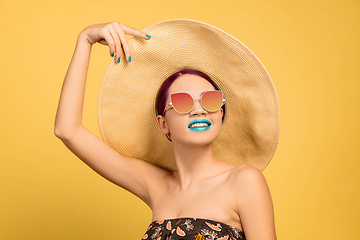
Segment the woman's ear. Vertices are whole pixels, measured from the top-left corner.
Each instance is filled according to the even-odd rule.
[[[167,124],[164,116],[160,115],[157,116],[157,121],[161,131],[166,135],[167,133],[168,135],[170,131],[169,130],[167,126]]]

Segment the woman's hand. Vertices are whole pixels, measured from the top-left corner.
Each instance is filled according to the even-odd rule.
[[[151,37],[140,31],[127,26],[121,23],[117,22],[108,23],[100,24],[93,25],[86,28],[80,33],[84,35],[85,39],[91,44],[93,44],[97,42],[101,44],[110,46],[109,47],[111,57],[115,53],[115,58],[117,62],[120,62],[121,51],[123,50],[128,61],[131,62],[131,53],[127,38],[126,39],[126,34],[129,35],[140,37],[147,40]]]

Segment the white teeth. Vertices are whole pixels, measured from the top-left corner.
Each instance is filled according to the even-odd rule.
[[[197,127],[205,127],[210,125],[206,123],[195,123],[191,125],[190,128]]]

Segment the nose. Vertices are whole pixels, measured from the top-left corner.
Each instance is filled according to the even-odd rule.
[[[200,103],[200,100],[198,99],[195,100],[195,105],[193,110],[190,112],[190,116],[195,116],[199,115],[199,116],[203,115],[207,115],[207,111],[203,109],[203,108]]]

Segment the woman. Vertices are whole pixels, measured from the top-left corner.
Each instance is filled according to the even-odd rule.
[[[176,169],[165,169],[145,161],[126,156],[126,150],[115,150],[85,129],[82,123],[82,112],[87,69],[92,45],[98,43],[109,46],[110,54],[115,59],[113,65],[120,64],[126,69],[121,74],[131,70],[136,61],[141,61],[139,57],[131,59],[133,54],[125,34],[135,36],[141,46],[151,42],[155,37],[127,26],[121,23],[98,24],[85,28],[79,35],[75,51],[64,81],[55,122],[55,135],[63,141],[65,145],[90,167],[108,180],[133,193],[145,202],[153,210],[153,219],[143,239],[243,239],[254,240],[276,239],[274,225],[273,206],[266,182],[260,170],[246,164],[235,166],[220,160],[214,153],[214,142],[221,132],[224,113],[223,95],[221,95],[222,102],[213,109],[205,105],[204,95],[208,92],[220,93],[208,76],[200,71],[188,70],[179,71],[168,78],[165,92],[158,92],[158,114],[156,121],[162,133],[171,141]],[[176,103],[176,93],[184,93],[187,97],[192,96],[194,100],[184,110]],[[141,128],[135,119],[126,123],[127,128],[118,127],[122,131],[136,131],[137,127],[132,128],[132,123]],[[138,120],[146,117],[136,108],[126,116],[135,115]],[[169,158],[161,154],[160,158],[165,161]],[[104,139],[108,142],[109,136],[103,134]],[[193,23],[188,22],[182,26],[187,27]],[[163,96],[164,101],[159,100],[159,95]],[[99,118],[101,126],[103,120]],[[141,141],[139,136],[136,141]],[[137,70],[132,72],[138,74]]]

